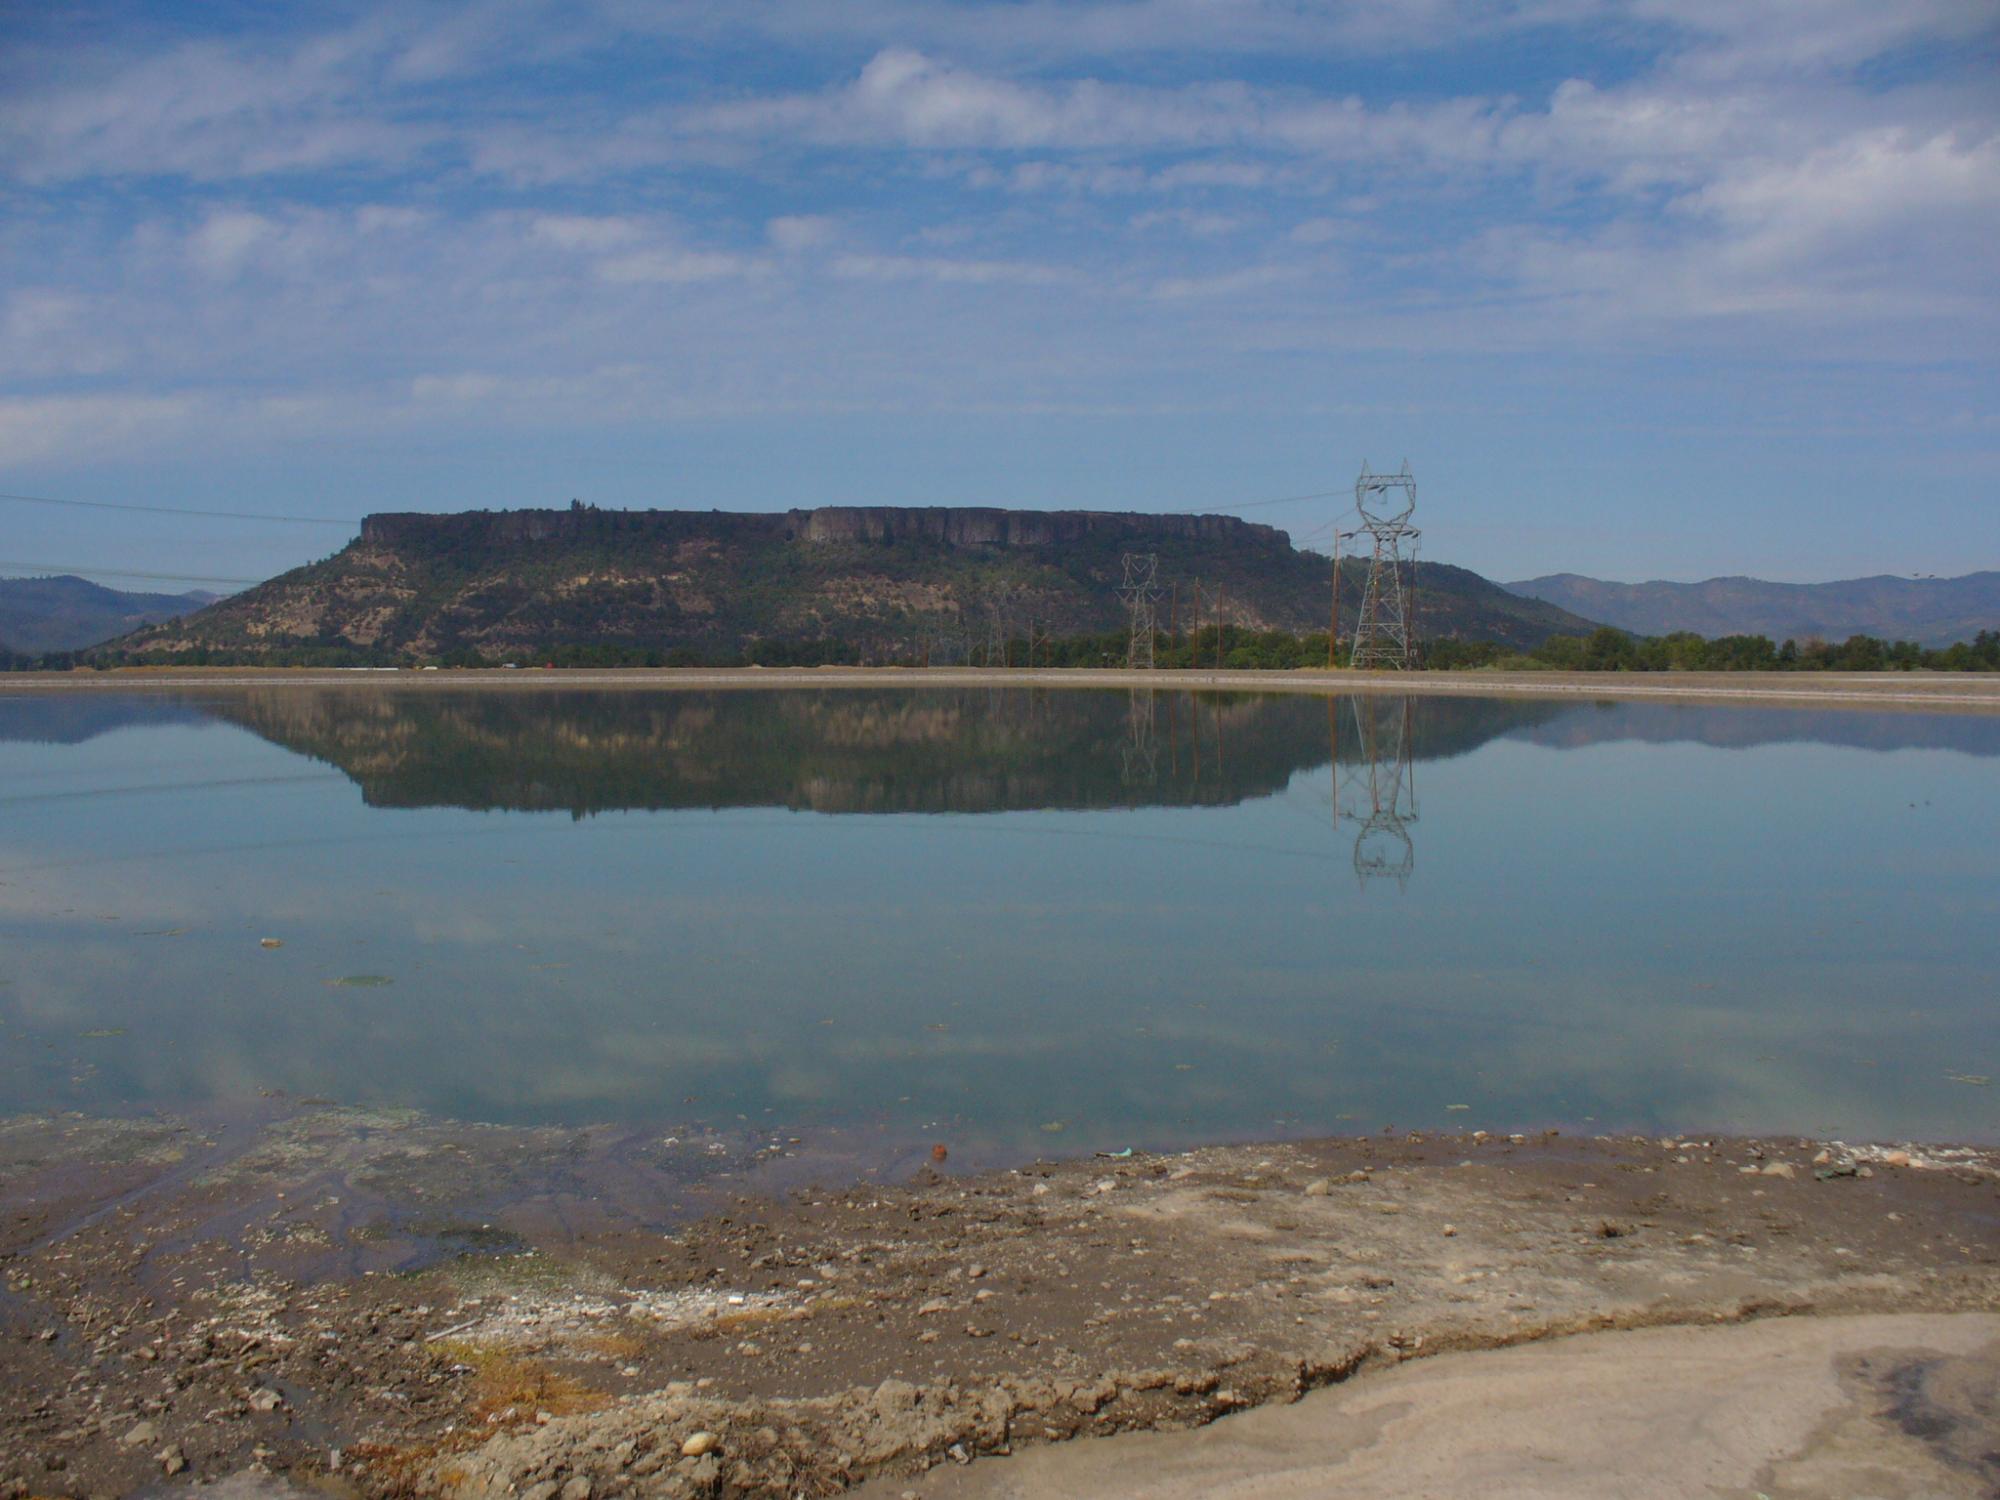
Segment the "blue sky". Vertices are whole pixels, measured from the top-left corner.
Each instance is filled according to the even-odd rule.
[[[1338,500],[1250,503],[1350,487],[1361,461],[1413,463],[1428,554],[1504,578],[1568,569],[1616,578],[1954,573],[2000,565],[2000,19],[1990,0],[1378,0],[1316,6],[1295,0],[782,0],[258,6],[0,5],[0,491],[350,521],[369,511],[567,504],[746,509],[857,502],[1238,511],[1323,542]],[[0,561],[252,579],[335,549],[342,528],[0,504]]]

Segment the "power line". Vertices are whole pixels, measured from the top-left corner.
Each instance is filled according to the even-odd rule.
[[[38,575],[90,575],[178,582],[254,585],[267,580],[256,578],[226,577],[113,569],[90,566],[29,563],[0,559],[0,568]]]
[[[335,525],[347,528],[358,526],[357,521],[320,516],[277,515],[72,499],[5,493],[0,493],[0,501],[77,508],[222,519],[264,521],[294,524]],[[133,574],[119,576],[145,576]]]

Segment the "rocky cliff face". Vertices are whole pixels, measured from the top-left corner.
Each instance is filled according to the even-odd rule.
[[[787,524],[796,536],[809,543],[864,543],[925,542],[953,548],[1035,548],[1093,541],[1139,544],[1173,542],[1289,551],[1289,537],[1280,530],[1227,516],[1163,515],[1076,511],[1041,512],[971,507],[827,507],[788,512]]]
[[[719,540],[801,541],[810,544],[870,544],[921,543],[956,549],[1049,547],[1093,541],[1143,544],[1175,543],[1290,550],[1285,532],[1232,517],[1077,511],[1026,511],[972,507],[826,507],[775,514],[674,511],[608,511],[575,506],[564,510],[479,511],[456,514],[381,513],[363,520],[360,540],[372,546],[563,544],[600,539],[680,539],[696,533]]]

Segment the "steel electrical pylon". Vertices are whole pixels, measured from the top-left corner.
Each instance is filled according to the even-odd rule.
[[[1155,668],[1156,607],[1160,594],[1157,583],[1158,559],[1156,554],[1128,554],[1123,555],[1123,581],[1119,591],[1128,608],[1130,619],[1130,634],[1128,646],[1128,668],[1151,670]]]
[[[1414,579],[1416,544],[1421,532],[1409,522],[1416,503],[1415,484],[1406,459],[1399,473],[1373,474],[1365,464],[1354,488],[1361,529],[1371,540],[1372,554],[1358,614],[1350,664],[1356,668],[1414,669],[1416,662]]]

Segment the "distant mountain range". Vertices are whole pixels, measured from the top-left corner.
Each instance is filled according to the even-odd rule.
[[[1227,516],[945,508],[838,507],[775,513],[605,511],[579,506],[570,509],[369,516],[356,540],[330,559],[286,573],[196,614],[138,632],[112,648],[121,659],[257,661],[344,651],[396,662],[436,657],[526,661],[568,647],[612,647],[723,660],[760,642],[840,642],[874,659],[907,659],[934,643],[941,659],[987,641],[996,627],[1012,638],[1117,631],[1127,619],[1120,592],[1126,553],[1157,556],[1160,629],[1223,623],[1248,629],[1325,630],[1332,574],[1328,558],[1294,548],[1285,532]],[[1561,608],[1520,597],[1466,569],[1428,562],[1422,567],[1421,631],[1526,646],[1595,627]],[[1343,575],[1342,616],[1351,630],[1366,569],[1351,558]]]
[[[1816,637],[1837,642],[1859,633],[1887,640],[1914,640],[1927,647],[1943,647],[2000,627],[2000,571],[1983,571],[1955,578],[1905,578],[1887,575],[1816,584],[1785,584],[1744,577],[1721,577],[1697,583],[1652,582],[1626,584],[1565,573],[1505,584],[1512,591],[1643,636],[1688,631],[1710,638],[1737,634],[1762,635],[1776,642]]]
[[[32,578],[0,578],[0,648],[30,655],[90,647],[149,624],[181,617],[215,602],[218,596],[201,591],[175,595],[116,591],[70,574]]]

